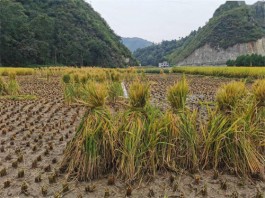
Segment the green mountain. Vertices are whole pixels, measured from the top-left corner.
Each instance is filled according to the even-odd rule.
[[[138,50],[134,53],[135,57],[144,64],[149,65],[155,65],[163,60],[167,60],[172,64],[214,64],[224,64],[229,59],[234,59],[238,56],[245,54],[255,53],[265,55],[265,46],[262,44],[265,36],[265,1],[260,1],[252,5],[248,5],[243,1],[228,1],[219,7],[215,12],[213,16],[204,27],[200,27],[197,31],[193,31],[190,35],[177,41],[172,41],[172,46],[169,48],[162,43],[158,45],[145,48]],[[262,39],[262,42],[256,42],[261,39]],[[242,46],[237,46],[238,44],[242,44]]]
[[[8,66],[37,65],[92,65],[108,67],[123,67],[129,64],[134,65],[136,62],[131,53],[121,42],[121,38],[114,33],[105,21],[89,4],[82,0],[0,0],[0,12],[1,30],[0,39],[1,43],[0,52],[0,64]]]
[[[122,38],[122,41],[125,46],[132,52],[136,51],[138,49],[144,48],[153,45],[153,43],[149,41],[139,38],[135,37],[131,38]]]
[[[159,44],[157,44],[141,49],[136,50],[133,54],[140,63],[144,66],[158,66],[159,63],[167,60],[166,57],[177,49],[181,47],[189,37],[186,37],[180,40],[164,41]]]
[[[227,1],[226,3],[221,5],[215,12],[213,16],[216,17],[221,15],[225,12],[231,10],[235,8],[237,8],[241,6],[246,6],[246,3],[243,1]]]
[[[226,49],[236,44],[242,43],[246,43],[259,40],[265,35],[265,28],[264,23],[265,19],[264,15],[265,11],[265,2],[259,2],[251,6],[249,6],[242,2],[237,2],[229,1],[216,10],[214,15],[205,26],[199,29],[194,37],[188,42],[184,44],[181,48],[177,49],[171,54],[167,57],[170,62],[176,64],[183,60],[191,54],[197,49],[207,44],[214,49]]]

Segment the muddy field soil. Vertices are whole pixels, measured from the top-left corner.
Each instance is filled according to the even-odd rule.
[[[212,102],[214,102],[216,93],[219,87],[225,84],[233,81],[240,80],[233,78],[223,78],[219,77],[203,76],[187,75],[186,78],[188,82],[189,88],[189,93],[187,103],[190,108],[198,108],[202,103],[211,105]],[[182,78],[182,74],[170,74],[168,75],[165,74],[161,75],[147,75],[147,78],[151,85],[151,103],[164,110],[168,109],[169,105],[166,99],[167,90],[169,86],[171,86]],[[250,86],[249,82],[246,86]]]
[[[48,82],[47,79],[36,76],[17,77],[23,94],[33,94],[39,97],[35,100],[29,100],[17,101],[0,99],[0,197],[73,197],[125,197],[131,189],[131,197],[236,197],[254,197],[259,193],[265,192],[265,186],[264,182],[258,181],[251,181],[225,174],[220,173],[217,178],[213,178],[214,174],[211,170],[197,173],[193,175],[185,172],[173,175],[167,173],[159,175],[148,182],[143,181],[140,185],[135,185],[128,187],[125,182],[116,180],[112,186],[108,185],[108,175],[99,180],[87,182],[66,181],[66,175],[60,173],[59,166],[66,144],[73,136],[80,120],[85,111],[85,107],[74,105],[69,106],[64,103],[63,96],[63,92],[59,77],[51,77]],[[208,77],[187,76],[192,91],[188,101],[192,103],[192,96],[195,104],[198,100],[213,101],[216,90],[222,84],[232,80]],[[152,85],[152,102],[163,108],[167,108],[165,97],[166,87],[173,84],[176,80],[180,79],[181,75],[150,75],[148,77]]]

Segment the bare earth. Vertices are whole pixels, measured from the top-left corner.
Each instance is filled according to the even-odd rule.
[[[68,106],[64,104],[63,93],[59,77],[54,77],[49,80],[33,76],[26,77],[17,77],[24,94],[34,94],[38,96],[38,100],[28,101],[22,101],[0,100],[0,172],[5,168],[7,173],[0,177],[0,197],[43,197],[41,189],[47,188],[47,193],[46,197],[53,197],[56,193],[60,192],[63,197],[69,197],[104,197],[109,191],[110,197],[126,197],[126,192],[127,186],[125,182],[116,180],[115,185],[107,186],[107,176],[95,181],[87,182],[68,181],[70,191],[62,192],[62,184],[65,183],[65,175],[60,174],[58,170],[60,162],[63,156],[63,152],[67,142],[72,138],[84,112],[86,107],[76,105]],[[203,171],[195,174],[200,176],[198,183],[195,182],[194,175],[184,172],[175,175],[174,185],[170,184],[169,180],[171,173],[161,173],[155,178],[148,182],[143,181],[140,185],[136,185],[132,186],[132,197],[232,197],[255,197],[258,190],[263,193],[265,192],[265,183],[260,181],[251,181],[223,173],[220,173],[218,178],[213,179],[214,172],[210,171]],[[190,86],[189,106],[197,106],[199,100],[206,102],[212,102],[217,89],[221,84],[231,81],[233,79],[193,76],[187,76]],[[152,85],[152,103],[157,105],[164,110],[168,107],[165,100],[166,94],[166,87],[173,84],[176,80],[180,79],[181,75],[147,75]],[[95,185],[95,190],[92,192],[85,192],[85,187],[89,185],[91,186]],[[57,175],[55,183],[49,183],[49,177],[55,174]],[[27,191],[22,192],[21,187],[24,182],[28,185]],[[24,169],[24,176],[19,179],[17,173]],[[10,180],[10,186],[5,188],[3,183]],[[36,176],[41,176],[41,182],[35,182]],[[227,185],[226,191],[220,187],[222,183]],[[202,194],[206,188],[207,195]]]

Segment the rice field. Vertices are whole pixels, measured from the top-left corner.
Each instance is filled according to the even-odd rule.
[[[265,78],[265,68],[263,67],[173,67],[172,69],[172,73],[179,73],[192,74],[199,75],[218,76],[228,77],[241,78]]]
[[[11,68],[0,70],[8,72],[0,78],[0,197],[146,197],[263,197],[265,190],[264,178],[265,166],[265,80],[261,78],[250,82],[234,76],[227,78],[166,73],[161,71],[157,74],[147,74],[134,68],[126,69],[74,68],[54,67],[32,70]],[[128,94],[128,98],[124,96],[124,88]]]
[[[12,68],[4,67],[6,68],[2,67],[2,69],[0,66],[0,76],[8,76],[8,75],[13,73],[17,75],[30,75],[34,74],[35,70],[36,69],[26,68]]]

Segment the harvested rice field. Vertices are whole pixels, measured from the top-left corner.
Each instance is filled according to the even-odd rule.
[[[184,197],[251,197],[259,198],[264,197],[265,187],[264,176],[265,138],[265,85],[264,80],[242,83],[241,79],[205,76],[174,74],[149,74],[143,75],[131,70],[73,69],[55,69],[34,70],[29,73],[18,73],[14,76],[7,74],[0,77],[0,197],[151,197],[167,198]],[[129,98],[125,98],[121,83],[125,84]]]
[[[190,90],[188,98],[188,102],[189,106],[197,106],[201,102],[214,102],[215,98],[216,92],[221,85],[228,83],[232,81],[238,80],[240,79],[235,79],[218,77],[200,76],[188,75],[187,78],[189,85]],[[151,84],[151,102],[165,111],[169,107],[169,103],[166,99],[166,96],[168,87],[174,85],[177,81],[181,79],[182,75],[180,74],[170,74],[166,75],[147,75],[148,80]]]

